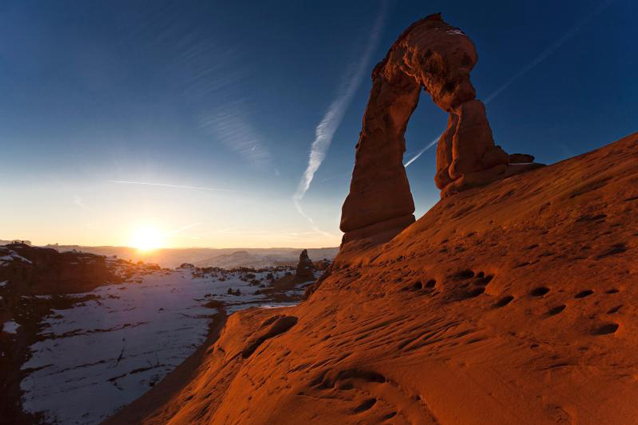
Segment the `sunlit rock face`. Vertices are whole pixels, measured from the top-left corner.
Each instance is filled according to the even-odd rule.
[[[470,72],[478,60],[474,43],[460,30],[444,22],[438,13],[414,23],[398,38],[385,57],[372,72],[373,86],[363,120],[363,126],[356,148],[355,164],[349,193],[342,208],[341,230],[345,232],[344,242],[384,234],[392,236],[414,222],[414,205],[403,161],[405,149],[405,133],[408,122],[418,103],[422,88],[429,93],[434,103],[450,114],[447,128],[438,142],[435,182],[444,197],[465,189],[486,184],[498,179],[539,166],[531,163],[509,167],[510,158],[504,150],[495,145],[483,103],[476,99],[475,90],[470,80]]]
[[[638,344],[638,199],[638,136],[637,132],[613,144],[545,168],[443,199],[390,243],[363,246],[365,241],[346,244],[306,301],[288,309],[249,309],[230,316],[216,343],[206,348],[204,358],[170,398],[163,382],[104,424],[346,424],[478,424],[557,425],[635,424],[638,413],[636,371]]]

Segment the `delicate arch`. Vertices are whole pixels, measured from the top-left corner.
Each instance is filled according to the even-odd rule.
[[[342,209],[341,230],[345,232],[344,242],[380,234],[394,235],[414,221],[414,204],[403,162],[406,126],[419,100],[421,88],[428,92],[436,105],[450,114],[448,125],[437,146],[437,167],[435,182],[445,196],[467,188],[477,186],[538,165],[534,164],[514,168],[509,166],[510,158],[499,146],[495,146],[483,104],[477,99],[469,75],[477,60],[476,50],[471,40],[459,29],[446,24],[438,13],[427,17],[410,26],[394,43],[385,57],[375,68],[372,74],[373,84],[363,121],[362,129],[356,148],[355,164],[349,192]],[[533,157],[519,154],[516,158],[532,163]]]

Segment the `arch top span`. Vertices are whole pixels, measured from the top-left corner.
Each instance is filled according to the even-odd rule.
[[[342,208],[341,230],[345,232],[344,242],[380,235],[392,237],[414,221],[414,204],[403,162],[407,124],[418,103],[421,89],[427,92],[437,106],[450,114],[447,127],[438,142],[435,182],[444,197],[465,189],[486,184],[519,172],[538,167],[530,155],[509,155],[499,146],[495,146],[483,103],[476,99],[475,90],[470,80],[470,73],[478,58],[474,44],[461,30],[444,22],[440,14],[434,14],[414,23],[400,35],[381,62],[372,71],[373,84],[363,120],[362,130],[356,147],[355,164],[349,192]],[[509,162],[527,162],[523,165],[511,166]]]

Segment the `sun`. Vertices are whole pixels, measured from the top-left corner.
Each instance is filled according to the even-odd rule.
[[[161,248],[164,246],[164,237],[163,233],[153,226],[143,226],[133,230],[129,245],[141,252],[147,252]]]

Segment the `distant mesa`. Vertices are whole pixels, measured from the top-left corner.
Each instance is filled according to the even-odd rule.
[[[200,268],[217,267],[229,270],[243,267],[256,269],[287,266],[296,267],[298,261],[300,249],[287,247],[270,248],[165,248],[141,254],[137,249],[119,246],[88,246],[51,244],[46,246],[61,252],[78,251],[111,257],[116,256],[122,259],[136,262],[141,259],[146,263],[154,263],[166,268],[177,268],[186,263]],[[313,248],[307,250],[310,258],[327,259],[328,265],[338,252],[338,247],[328,247],[326,248]],[[317,269],[326,268],[320,264],[316,264]]]
[[[287,248],[272,248],[270,249],[255,249],[235,251],[231,253],[226,253],[214,255],[198,261],[193,264],[198,267],[206,267],[211,266],[229,269],[240,267],[264,268],[268,267],[291,266],[297,267],[299,255],[299,249]],[[336,254],[337,248],[319,248],[315,249],[311,249],[308,255],[312,255],[316,258],[320,258],[327,257],[330,261]]]
[[[4,245],[17,244],[32,245],[32,242],[28,240],[0,240],[0,245]]]
[[[474,187],[485,185],[497,180],[543,166],[532,162],[535,157],[525,154],[508,155],[500,146],[495,145],[483,103],[476,98],[475,90],[470,80],[470,73],[478,58],[474,44],[461,30],[444,22],[440,14],[433,14],[413,24],[399,36],[385,57],[372,71],[373,86],[363,120],[363,126],[356,148],[355,164],[349,194],[344,202],[340,227],[344,234],[344,242],[382,234],[394,235],[414,222],[414,204],[403,162],[407,124],[418,103],[422,88],[430,94],[434,103],[449,114],[448,125],[438,142],[435,182],[443,197]]]
[[[16,291],[22,294],[58,294],[75,293],[89,291],[107,282],[117,282],[121,280],[110,269],[105,257],[98,255],[74,251],[61,253],[51,248],[35,247],[21,241],[11,243],[0,247],[0,281],[8,281]]]

